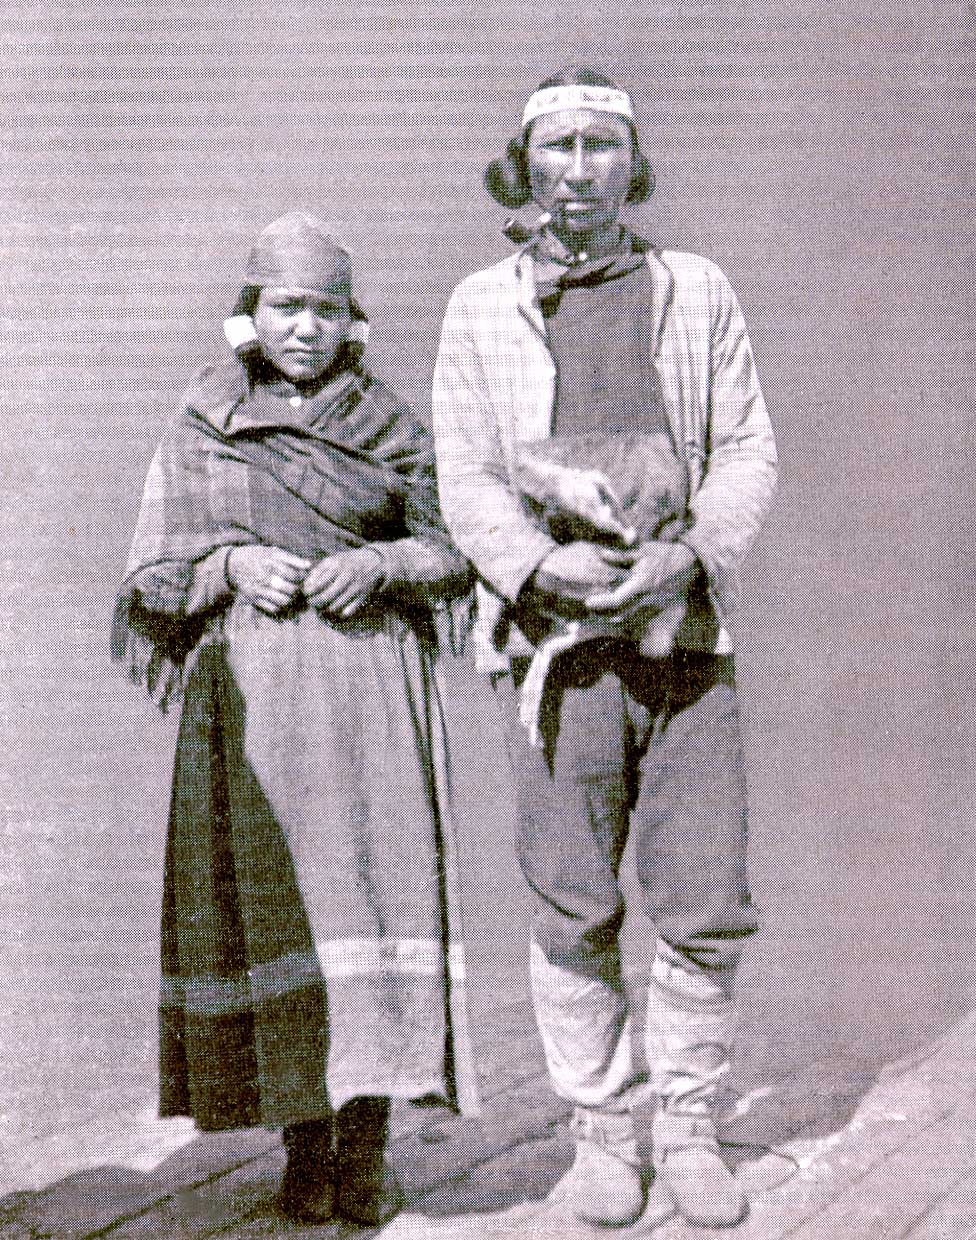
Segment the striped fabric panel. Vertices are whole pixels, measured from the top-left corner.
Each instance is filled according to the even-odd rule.
[[[181,1009],[194,1016],[216,1017],[249,1010],[321,981],[324,974],[326,981],[374,975],[437,977],[442,971],[443,947],[439,941],[418,939],[387,940],[348,939],[323,941],[317,944],[317,954],[294,953],[232,976],[199,975],[189,979],[163,975],[160,997],[161,1007]],[[463,982],[466,974],[463,944],[454,944],[448,950],[448,970],[453,983]]]
[[[392,939],[380,941],[367,939],[326,940],[317,944],[318,956],[326,979],[390,972],[423,976],[440,976],[443,967],[444,947],[439,941],[420,939]],[[452,944],[448,951],[448,969],[452,978],[459,981],[465,978],[464,947],[460,944]]]

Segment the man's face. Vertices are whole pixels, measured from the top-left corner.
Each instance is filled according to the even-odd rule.
[[[329,368],[346,338],[350,324],[349,299],[339,294],[293,288],[268,287],[261,290],[254,316],[255,328],[258,341],[267,357],[293,382],[307,382],[316,379]]]
[[[624,118],[587,109],[573,109],[541,116],[532,125],[526,149],[529,176],[533,199],[543,208],[551,212],[556,230],[581,239],[615,223],[629,191],[633,165],[633,142],[629,124]]]

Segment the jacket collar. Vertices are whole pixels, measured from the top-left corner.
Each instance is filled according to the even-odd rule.
[[[536,289],[534,263],[529,247],[527,246],[517,253],[515,268],[517,287],[517,296],[519,312],[543,339],[547,339],[547,333],[543,314]]]

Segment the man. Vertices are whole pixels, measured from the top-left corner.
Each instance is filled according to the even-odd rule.
[[[520,685],[530,658],[552,635],[553,614],[602,624],[604,635],[572,645],[549,663],[539,713],[539,749],[512,718],[512,752],[520,794],[519,859],[536,901],[530,953],[534,1007],[554,1088],[573,1103],[577,1154],[564,1187],[579,1218],[600,1225],[627,1225],[640,1216],[647,1198],[632,1118],[640,1090],[617,942],[625,911],[617,879],[624,846],[631,836],[642,905],[658,929],[645,1035],[648,1064],[657,1099],[653,1138],[656,1171],[685,1220],[703,1226],[732,1226],[746,1214],[746,1199],[719,1155],[714,1114],[717,1083],[728,1066],[734,1023],[733,983],[742,944],[758,927],[746,879],[746,788],[727,619],[734,607],[736,569],[767,513],[775,487],[776,453],[741,312],[727,281],[713,264],[694,255],[653,248],[620,225],[621,208],[650,194],[654,179],[639,146],[630,98],[608,79],[589,70],[571,70],[547,81],[527,101],[520,134],[486,173],[487,188],[507,206],[535,202],[545,214],[519,253],[461,283],[448,305],[434,380],[433,405],[442,505],[448,528],[484,582],[481,638],[490,638],[497,682]],[[646,538],[635,546],[597,535],[559,542],[517,486],[520,447],[529,441],[598,434],[668,437],[688,473],[688,509],[677,541]],[[687,610],[670,653],[647,658],[632,638],[634,616],[652,616],[680,603]]]

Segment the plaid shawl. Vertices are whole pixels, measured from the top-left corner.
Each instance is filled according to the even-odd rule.
[[[344,548],[416,535],[437,543],[457,570],[463,562],[453,549],[439,513],[430,435],[405,403],[372,377],[345,369],[313,396],[296,402],[295,388],[254,366],[230,358],[222,364],[203,369],[191,388],[184,407],[168,428],[151,464],[126,575],[116,602],[112,638],[112,658],[126,663],[133,681],[146,687],[162,710],[182,694],[188,657],[214,619],[213,611],[191,614],[187,608],[197,563],[219,547],[246,544],[272,544],[314,560]]]

